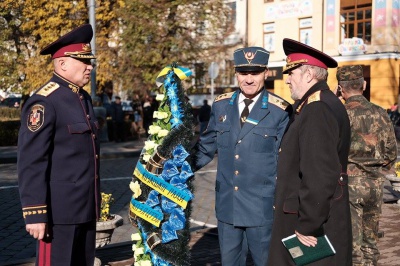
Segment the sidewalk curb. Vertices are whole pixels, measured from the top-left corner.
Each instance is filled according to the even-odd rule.
[[[100,147],[100,159],[108,159],[127,158],[132,157],[139,156],[143,148],[144,144],[140,143],[139,145],[133,144],[131,142],[121,143],[117,149],[121,149],[118,151],[111,147],[116,144],[111,142],[109,143],[102,143]],[[7,146],[3,147],[0,147],[0,164],[10,164],[17,163],[17,146]]]
[[[0,164],[10,164],[17,163],[17,159],[16,155],[15,157],[6,157],[0,156]],[[0,266],[2,266],[1,264]]]

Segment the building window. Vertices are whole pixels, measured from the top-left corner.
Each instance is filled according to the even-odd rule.
[[[372,1],[373,0],[341,0],[340,14],[341,38],[342,43],[344,38],[351,38],[355,37],[363,39],[365,44],[370,44],[371,42]]]
[[[275,50],[275,23],[267,23],[263,25],[263,34],[264,44],[263,46],[267,51],[272,52]]]
[[[307,45],[311,45],[312,35],[312,18],[303,18],[299,20],[299,38],[300,42],[305,44]]]

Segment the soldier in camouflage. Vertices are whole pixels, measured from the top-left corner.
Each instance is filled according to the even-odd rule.
[[[366,82],[364,79],[362,66],[358,65],[346,66],[338,68],[336,77],[338,81],[337,94],[342,96],[345,101],[345,106],[349,116],[351,128],[351,143],[348,164],[349,186],[349,194],[352,224],[353,244],[353,266],[377,265],[379,255],[379,251],[377,246],[379,222],[381,210],[383,191],[383,184],[385,177],[384,172],[393,166],[397,157],[397,146],[393,126],[385,110],[378,106],[369,102],[362,94],[366,87]]]

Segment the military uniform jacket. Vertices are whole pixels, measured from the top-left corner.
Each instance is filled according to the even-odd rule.
[[[263,90],[259,98],[256,102],[242,128],[240,126],[238,106],[238,92],[218,96],[212,107],[211,117],[207,128],[202,136],[198,145],[197,162],[197,168],[201,168],[212,160],[218,151],[218,164],[215,190],[216,194],[216,215],[218,220],[237,226],[253,227],[271,224],[273,219],[273,200],[275,185],[278,151],[283,133],[288,121],[287,102]]]
[[[90,97],[87,92],[54,73],[50,81],[29,98],[23,107],[18,142],[18,172],[20,196],[25,220],[27,224],[46,222],[57,224],[77,224],[95,220],[100,207],[99,176],[99,141],[97,137],[98,123],[94,114]]]
[[[357,95],[349,97],[346,101],[345,106],[348,113],[352,130],[351,139],[351,145],[349,157],[348,173],[350,184],[352,184],[352,177],[362,176],[374,179],[379,179],[384,180],[384,171],[390,169],[394,164],[397,158],[397,146],[394,128],[386,111],[382,108],[370,102],[363,95]]]
[[[346,169],[350,142],[350,129],[349,120],[344,106],[339,100],[329,89],[326,82],[317,82],[294,107],[294,114],[282,141],[279,157],[276,191],[275,215],[274,219],[268,265],[274,266],[281,265],[295,265],[281,241],[282,239],[295,233],[295,230],[304,235],[320,236],[326,234],[331,241],[337,254],[309,265],[331,265],[342,266],[351,265],[351,255],[352,241],[347,178]]]

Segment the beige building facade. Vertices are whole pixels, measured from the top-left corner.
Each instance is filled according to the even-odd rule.
[[[364,68],[364,75],[367,81],[368,85],[365,95],[368,99],[384,108],[388,108],[398,101],[400,76],[400,57],[399,52],[400,40],[400,0],[250,0],[242,1],[247,3],[246,30],[246,38],[245,45],[252,46],[260,46],[270,51],[269,67],[271,76],[266,83],[265,87],[291,102],[289,88],[285,83],[285,75],[282,75],[282,68],[286,63],[282,43],[283,38],[290,38],[307,44],[337,59],[339,66],[361,64]],[[329,69],[328,83],[332,90],[336,85],[336,69]]]

